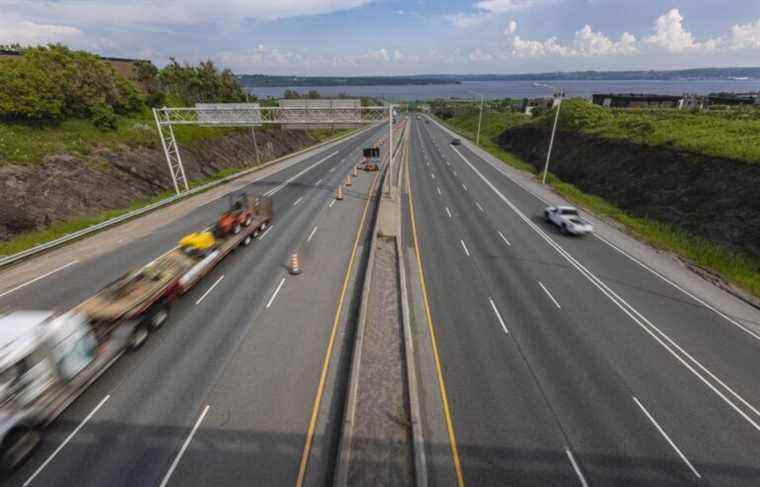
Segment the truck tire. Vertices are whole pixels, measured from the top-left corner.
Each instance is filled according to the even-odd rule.
[[[252,234],[248,234],[243,240],[241,243],[242,246],[248,246],[253,241],[253,237]]]
[[[239,234],[241,230],[241,226],[240,223],[237,223],[233,228],[233,232],[231,232],[235,235],[237,235]]]
[[[268,226],[268,222],[266,221],[263,221],[259,227],[259,230],[262,231],[266,230]]]
[[[246,227],[250,226],[253,220],[252,216],[249,215],[244,222],[244,226]]]
[[[148,326],[151,331],[156,330],[162,327],[164,323],[168,320],[170,312],[170,304],[163,302],[165,303],[160,303],[154,306],[146,320]]]
[[[8,433],[2,443],[2,453],[0,457],[0,468],[5,475],[11,472],[23,463],[30,455],[40,442],[40,434],[38,430],[29,426],[19,426]]]
[[[147,325],[140,323],[133,331],[129,339],[128,348],[130,352],[136,351],[142,347],[147,340],[149,335],[149,331]]]

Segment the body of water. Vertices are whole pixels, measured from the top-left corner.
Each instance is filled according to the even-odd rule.
[[[344,93],[352,96],[381,98],[392,101],[429,100],[440,98],[476,98],[481,94],[488,99],[517,98],[536,98],[552,95],[552,89],[534,86],[532,81],[465,81],[460,84],[438,85],[419,85],[333,86],[311,87],[275,87],[249,88],[250,92],[261,98],[272,97],[281,98],[285,89],[291,89],[303,94],[314,89],[326,98]],[[563,89],[567,96],[590,98],[593,93],[638,93],[679,95],[685,93],[705,95],[716,92],[753,92],[760,91],[760,80],[742,80],[730,81],[726,80],[706,81],[696,80],[674,81],[624,80],[626,81],[555,81],[545,83]]]

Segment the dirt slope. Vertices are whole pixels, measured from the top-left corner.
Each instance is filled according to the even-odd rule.
[[[648,147],[624,141],[597,138],[577,133],[557,133],[550,170],[562,180],[573,184],[585,192],[600,196],[630,214],[672,224],[709,239],[760,257],[760,165],[727,159],[714,158],[665,147]],[[547,130],[531,126],[521,126],[504,132],[499,139],[500,146],[518,155],[539,169],[543,168],[549,134]]]
[[[85,216],[96,215],[106,210],[127,208],[136,200],[153,196],[173,188],[163,152],[159,145],[157,149],[124,147],[96,149],[87,159],[66,154],[49,155],[39,165],[0,165],[0,242],[21,233],[44,229],[52,223]],[[181,147],[181,153],[187,177],[192,180],[208,178],[226,168],[254,165],[256,161],[248,131],[195,143],[189,147]],[[257,133],[257,140],[264,162],[308,146],[317,142],[305,131],[270,131]]]

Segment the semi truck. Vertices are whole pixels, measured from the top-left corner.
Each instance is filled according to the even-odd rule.
[[[272,198],[244,195],[236,199],[210,228],[184,237],[176,247],[147,264],[125,274],[82,303],[65,312],[43,311],[15,311],[0,316],[0,469],[6,473],[12,471],[28,457],[40,441],[42,428],[55,419],[125,352],[139,349],[151,334],[167,321],[172,303],[189,290],[236,248],[249,245],[258,234],[268,228],[272,219]]]

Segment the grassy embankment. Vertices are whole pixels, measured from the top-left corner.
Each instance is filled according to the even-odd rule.
[[[760,133],[760,111],[695,113],[660,110],[623,111],[614,109],[600,119],[596,118],[590,123],[576,123],[579,131],[601,137],[623,139],[641,144],[660,145],[755,163],[760,162],[760,138],[755,134]],[[631,215],[600,197],[583,192],[574,185],[561,181],[550,173],[547,182],[562,196],[598,215],[614,219],[625,227],[629,233],[655,247],[672,252],[716,274],[760,299],[760,261],[752,256],[736,252],[724,246],[664,223]],[[535,168],[518,157],[503,150],[496,142],[497,137],[507,128],[524,123],[550,123],[551,113],[533,122],[522,115],[510,112],[484,112],[480,146],[506,163],[535,174]],[[474,142],[478,119],[478,113],[474,104],[473,108],[443,122],[453,130]],[[573,107],[568,103],[562,109]]]
[[[140,115],[119,118],[117,131],[103,131],[94,127],[90,121],[73,119],[66,120],[57,125],[35,126],[20,124],[0,123],[0,165],[7,164],[31,165],[41,162],[46,155],[60,153],[88,157],[97,147],[118,146],[160,148],[160,142],[151,111]],[[171,196],[174,192],[169,190],[155,196],[134,201],[130,207],[103,212],[96,215],[73,219],[55,224],[44,230],[22,234],[0,244],[0,255],[11,255],[143,207]],[[181,147],[202,141],[221,137],[235,131],[248,129],[232,128],[211,128],[191,126],[175,128],[175,134]],[[250,167],[225,168],[209,178],[189,181],[191,188],[233,175]],[[333,135],[328,129],[310,130],[311,136],[320,142],[345,131],[336,131]]]

